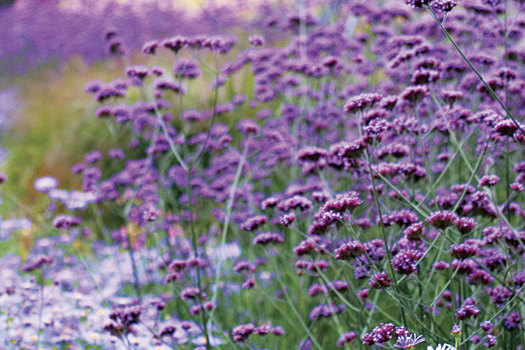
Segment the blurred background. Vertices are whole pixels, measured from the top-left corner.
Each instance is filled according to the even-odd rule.
[[[244,28],[250,27],[253,34],[263,30],[262,21],[277,8],[274,1],[218,0],[103,0],[0,0],[0,104],[0,171],[6,173],[9,179],[2,187],[3,204],[0,208],[0,214],[5,219],[15,217],[21,212],[30,215],[43,211],[39,206],[40,194],[33,189],[32,182],[38,177],[53,174],[60,182],[61,187],[75,187],[77,179],[70,172],[71,165],[81,160],[84,153],[94,149],[105,149],[112,146],[107,138],[109,134],[107,126],[95,118],[93,112],[96,106],[91,97],[83,91],[84,83],[95,79],[106,81],[123,76],[125,64],[134,63],[148,64],[157,59],[141,54],[142,45],[149,40],[179,35],[220,34],[242,35]],[[164,62],[172,62],[174,56],[165,58]]]
[[[81,178],[71,173],[71,166],[82,160],[84,154],[93,150],[106,151],[111,148],[126,146],[121,139],[113,137],[111,127],[94,116],[97,105],[83,89],[84,85],[91,80],[109,81],[123,76],[125,66],[131,63],[150,64],[173,63],[173,56],[154,57],[141,54],[141,48],[146,41],[178,35],[222,34],[243,36],[245,32],[272,35],[263,24],[265,18],[279,12],[279,7],[296,5],[272,1],[221,0],[0,0],[0,170],[9,178],[0,187],[0,239],[6,239],[12,231],[22,229],[22,237],[40,236],[46,233],[36,233],[37,226],[30,223],[45,222],[50,203],[47,196],[34,190],[33,182],[36,178],[51,175],[59,180],[60,188],[75,189],[80,188]],[[1,241],[0,253],[11,249],[8,241]]]

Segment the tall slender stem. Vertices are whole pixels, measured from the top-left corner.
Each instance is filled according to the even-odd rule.
[[[388,264],[390,272],[396,290],[398,294],[400,294],[398,282],[392,264],[391,265],[392,256],[388,242],[388,239],[385,231],[383,222],[382,217],[382,213],[378,197],[378,193],[376,189],[373,170],[371,165],[370,154],[367,146],[365,150],[368,165],[372,184],[373,194],[374,201],[377,208],[379,218],[379,222],[380,228],[384,242],[388,261],[387,266]],[[404,325],[407,325],[406,320],[405,313],[403,307],[399,305],[402,320]]]
[[[491,96],[493,98],[494,98],[507,114],[507,115],[513,122],[523,135],[525,135],[525,132],[518,121],[513,117],[510,111],[500,98],[488,83],[484,79],[481,74],[473,65],[456,43],[447,30],[438,18],[433,10],[430,6],[427,6],[427,9],[431,15],[438,24],[445,35],[472,70],[483,84]]]
[[[198,260],[199,255],[198,248],[198,239],[197,234],[194,227],[193,212],[192,196],[191,179],[191,173],[192,167],[190,166],[187,170],[187,188],[188,200],[189,216],[190,228],[194,253],[194,257]],[[206,349],[210,349],[210,340],[209,333],[206,316],[206,312],[204,307],[201,313],[201,320],[203,325],[206,342]],[[198,287],[202,293],[203,288],[200,270],[199,262],[197,262],[196,270]]]

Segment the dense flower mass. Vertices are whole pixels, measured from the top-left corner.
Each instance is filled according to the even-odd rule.
[[[139,5],[88,0],[77,8],[65,1],[26,5],[20,0],[0,8],[0,25],[4,30],[0,71],[34,52],[56,61],[51,74],[36,74],[20,87],[27,97],[46,102],[42,105],[16,103],[0,94],[0,132],[4,132],[4,116],[19,108],[6,144],[14,148],[0,174],[0,238],[3,255],[0,259],[0,341],[6,348],[187,349],[209,350],[236,347],[251,349],[416,349],[439,344],[436,349],[521,348],[525,275],[525,167],[524,154],[525,20],[521,1],[439,0],[228,2],[222,5],[211,1],[199,9],[178,11],[166,0]],[[72,88],[57,102],[46,96],[62,84],[46,84],[43,76],[80,75],[88,103],[65,110]],[[50,150],[34,130],[48,127],[64,142]],[[62,60],[78,53],[88,60],[112,56],[93,67],[74,60],[64,66]],[[57,123],[45,112],[75,118],[80,115],[94,118]],[[16,148],[13,141],[38,140],[38,147]],[[13,14],[26,21],[9,28],[3,22]],[[42,158],[31,179],[26,161]],[[56,19],[56,25],[45,26],[39,14]],[[68,151],[70,164],[57,157]]]

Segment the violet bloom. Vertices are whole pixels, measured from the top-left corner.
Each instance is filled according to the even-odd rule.
[[[511,331],[517,329],[521,329],[521,320],[520,313],[518,312],[511,312],[505,319],[504,325],[507,330]]]
[[[371,108],[375,103],[381,101],[382,95],[375,93],[365,93],[358,95],[351,98],[344,104],[344,109],[346,113],[354,113],[363,110],[367,108]]]
[[[65,215],[58,215],[53,219],[52,223],[53,227],[66,230],[74,226],[78,226],[82,223],[82,219],[78,217]]]
[[[357,338],[358,336],[357,332],[353,331],[349,332],[346,332],[341,335],[336,344],[339,347],[343,347],[347,344],[351,342],[352,340]]]
[[[369,286],[375,289],[384,289],[390,286],[392,282],[391,281],[391,280],[386,273],[387,272],[381,271],[383,272],[378,272],[373,275],[370,277],[370,281],[368,282]]]
[[[484,321],[480,323],[480,326],[485,333],[489,333],[492,332],[493,326],[491,322],[489,321]]]
[[[339,247],[335,249],[334,253],[336,259],[345,259],[343,260],[355,258],[362,255],[366,249],[361,242],[354,240],[354,241],[342,243]]]
[[[240,225],[241,229],[249,231],[253,231],[259,227],[265,224],[268,220],[266,215],[257,215],[249,218]]]
[[[459,4],[456,0],[434,0],[431,2],[431,6],[436,9],[442,12],[448,13],[449,12],[455,7]]]
[[[112,159],[123,159],[125,158],[125,154],[123,150],[119,149],[110,149],[108,152],[108,156]]]
[[[313,284],[308,288],[307,293],[310,296],[315,296],[318,294],[328,295],[328,291],[327,287],[316,283],[314,284]]]
[[[260,233],[254,237],[253,242],[254,245],[261,244],[261,245],[265,245],[271,243],[280,243],[284,242],[284,237],[281,233],[275,232],[263,232],[265,233]]]
[[[482,176],[480,180],[479,179],[478,187],[489,186],[487,187],[492,187],[496,185],[499,181],[500,180],[499,176],[492,174],[494,175],[486,175]]]
[[[462,331],[460,325],[456,323],[454,323],[452,328],[451,331],[451,335],[454,335],[452,336],[457,337],[461,335],[462,333]]]
[[[177,77],[192,79],[199,77],[203,73],[200,67],[199,62],[193,59],[181,58],[174,64],[173,69],[173,74]]]
[[[167,91],[171,91],[174,93],[182,94],[182,95],[186,94],[187,90],[186,86],[183,84],[179,82],[169,78],[158,78],[154,80],[153,85],[155,89],[159,91],[163,90]]]
[[[454,225],[454,222],[458,219],[458,215],[456,213],[446,210],[442,210],[444,211],[439,211],[433,212],[427,217],[425,221],[429,223],[435,227],[439,229],[443,229],[450,226]]]
[[[489,348],[495,346],[497,342],[497,340],[496,336],[495,336],[491,334],[485,336],[484,346]]]
[[[476,318],[479,314],[480,313],[480,309],[476,306],[476,302],[474,298],[470,296],[470,298],[465,299],[461,307],[456,310],[455,316],[457,319],[462,320],[472,317]]]
[[[431,0],[405,0],[405,3],[410,6],[414,8],[422,8],[425,6],[429,5],[431,2]]]
[[[242,134],[247,135],[251,134],[256,135],[259,133],[259,129],[260,129],[257,123],[251,119],[243,119],[237,123],[236,127]]]
[[[139,323],[141,314],[143,310],[142,306],[138,305],[132,305],[134,306],[129,306],[118,308],[112,311],[109,316],[112,321],[104,326],[104,330],[109,332],[110,334],[119,338],[130,333],[134,333],[133,325]]]
[[[473,256],[479,253],[479,242],[469,239],[464,242],[465,243],[457,244],[453,244],[451,247],[451,255],[456,258],[461,259],[465,259]]]
[[[84,162],[88,164],[92,164],[96,162],[102,158],[102,153],[99,151],[96,150],[89,153],[84,156]]]
[[[235,327],[232,330],[233,341],[237,342],[241,342],[246,340],[250,334],[254,333],[256,329],[256,328],[253,324],[249,323],[250,324],[242,324]]]
[[[423,254],[422,252],[412,249],[404,249],[400,251],[392,258],[391,263],[394,269],[398,273],[408,275],[416,271],[417,271],[417,265],[418,261],[422,258]]]
[[[149,67],[141,65],[132,65],[125,68],[125,75],[129,77],[130,78],[135,78],[141,80],[143,80],[151,74]]]
[[[291,213],[283,215],[279,218],[279,223],[284,226],[287,227],[291,226],[294,221],[296,217],[294,213]]]
[[[265,44],[265,40],[263,36],[259,35],[253,35],[248,38],[248,39],[251,45],[251,46],[255,47],[258,46],[262,46]]]
[[[336,314],[343,313],[345,312],[345,306],[344,304],[340,304],[338,305],[334,303],[329,303],[331,304],[321,304],[313,307],[310,312],[309,315],[309,319],[313,321],[314,320],[318,319],[320,317],[328,318]]]
[[[422,238],[424,234],[425,230],[422,222],[418,222],[412,224],[405,229],[403,233],[408,240],[415,241],[420,241]]]
[[[41,254],[39,255],[32,255],[28,257],[27,261],[21,268],[22,271],[26,272],[30,272],[35,270],[39,268],[45,264],[50,264],[54,262],[54,258],[50,256]]]
[[[455,219],[455,224],[458,230],[461,234],[467,234],[471,232],[477,224],[477,222],[475,219],[468,217],[461,217],[456,220]]]

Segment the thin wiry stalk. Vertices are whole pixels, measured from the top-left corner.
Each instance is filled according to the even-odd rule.
[[[452,44],[457,51],[462,57],[483,84],[491,96],[493,98],[494,98],[507,114],[508,118],[512,120],[512,121],[521,132],[525,136],[525,132],[518,121],[514,117],[510,111],[496,93],[484,79],[480,72],[477,70],[456,43],[447,30],[441,22],[437,17],[431,6],[427,6],[427,9],[431,15],[438,24],[443,32],[447,38]]]
[[[388,238],[385,231],[383,222],[382,217],[382,212],[378,198],[378,194],[375,183],[374,174],[372,167],[370,158],[370,154],[367,146],[365,150],[366,154],[367,161],[371,179],[373,192],[374,201],[378,212],[380,228],[385,246],[388,262],[387,262],[397,294],[400,294],[398,282],[392,264],[391,265],[392,256],[388,242]],[[404,310],[401,304],[399,307],[403,324],[407,324]]]
[[[195,158],[190,162],[195,165],[207,149],[211,133],[211,129],[214,125],[217,114],[218,93],[219,85],[215,83],[214,96],[213,107],[213,111],[211,121],[207,132],[207,136],[200,151]],[[217,83],[219,76],[219,66],[217,53],[215,53],[215,58],[216,72],[215,78]]]
[[[223,247],[225,243],[232,212],[234,199],[236,190],[241,176],[243,167],[246,160],[247,152],[247,148],[245,148],[241,157],[231,189],[226,209],[226,213],[225,220],[222,231],[221,236],[221,244]],[[220,281],[221,275],[221,270],[223,259],[219,259],[219,261],[215,270],[215,278],[213,295],[211,301],[215,304],[218,294],[218,285]],[[215,308],[210,311],[210,321],[213,316]]]
[[[199,255],[198,248],[198,239],[197,234],[194,227],[193,208],[192,199],[191,176],[191,167],[187,169],[187,188],[188,200],[190,228],[192,240],[193,249],[195,258],[198,259]],[[206,349],[210,350],[210,342],[209,331],[206,316],[206,312],[203,307],[201,314],[201,320],[203,325],[206,342]],[[202,287],[203,287],[201,275],[200,270],[199,262],[197,262],[196,270],[198,287],[200,292],[204,291]]]
[[[287,290],[286,286],[283,282],[278,271],[275,275],[288,304],[291,308],[293,312],[296,316],[301,326],[305,331],[317,349],[323,350],[323,348],[308,326],[303,319],[300,313],[297,309]],[[269,261],[271,258],[267,251],[265,250],[266,255]]]

